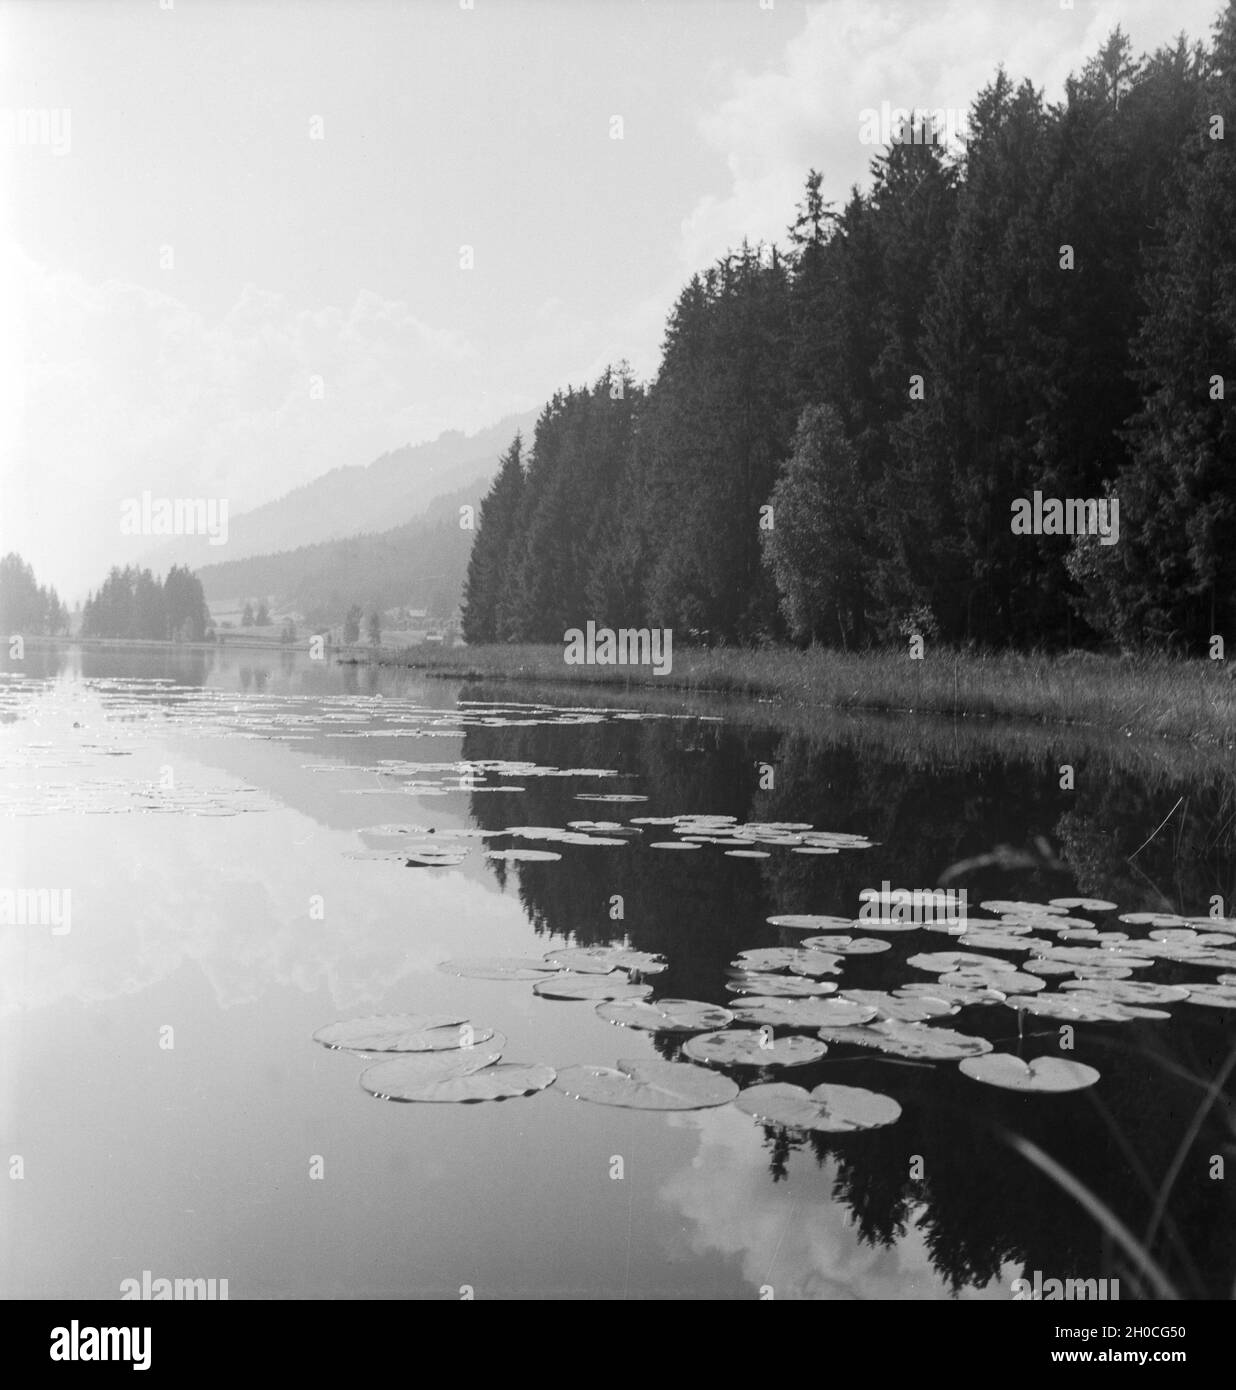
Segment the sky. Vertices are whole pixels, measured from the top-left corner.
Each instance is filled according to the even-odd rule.
[[[877,151],[862,139],[861,112],[883,104],[964,110],[1001,64],[1055,96],[1118,23],[1141,53],[1184,34],[1206,40],[1220,0],[824,0],[299,0],[0,0],[0,551],[17,550],[70,601],[98,586],[110,564],[136,557],[151,541],[120,534],[123,503],[139,497],[225,499],[232,516],[329,471],[453,429],[477,430],[626,359],[642,380],[655,374],[666,314],[684,282],[742,239],[783,241],[810,166],[823,171],[826,197],[841,202]]]

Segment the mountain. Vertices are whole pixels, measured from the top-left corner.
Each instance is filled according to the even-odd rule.
[[[197,572],[209,603],[218,604],[264,598],[272,601],[277,611],[295,610],[311,622],[325,626],[339,623],[354,602],[367,612],[398,607],[425,609],[436,621],[451,617],[459,604],[474,531],[461,528],[459,507],[469,503],[477,509],[490,480],[485,476],[473,484],[433,500],[422,517],[389,530],[321,542],[280,553],[257,556],[201,567]]]
[[[519,429],[530,439],[536,420],[536,413],[509,416],[495,425],[467,436],[459,431],[447,431],[432,441],[388,452],[369,464],[339,467],[269,503],[229,517],[227,546],[213,546],[202,536],[177,537],[146,553],[141,562],[159,573],[173,564],[187,564],[196,569],[222,569],[221,552],[228,562],[285,551],[333,539],[386,530],[424,515],[432,501],[445,493],[484,484],[496,471],[497,461]]]

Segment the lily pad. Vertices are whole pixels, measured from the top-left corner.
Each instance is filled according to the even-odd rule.
[[[952,985],[962,989],[971,989],[977,992],[996,992],[1002,996],[1011,993],[1033,993],[1045,988],[1045,981],[1037,976],[1017,971],[996,971],[971,968],[942,974],[939,978],[941,984]]]
[[[998,993],[985,985],[978,988],[945,982],[942,978],[930,983],[915,982],[900,986],[894,992],[898,998],[911,999],[934,998],[952,1002],[962,1006],[988,1004],[998,1002]]]
[[[1125,979],[1133,975],[1133,971],[1128,965],[1083,965],[1079,964],[1072,967],[1073,972],[1079,980],[1098,980],[1102,979],[1113,980]],[[1063,964],[1058,961],[1052,964]]]
[[[1229,968],[1236,967],[1236,951],[1229,949],[1220,949],[1208,946],[1198,945],[1189,950],[1187,958],[1190,963],[1205,965],[1217,968]]]
[[[474,958],[454,958],[440,963],[437,968],[443,972],[467,978],[498,980],[538,980],[556,972],[556,967],[536,958],[520,957],[478,957]]]
[[[734,1019],[730,1010],[702,1001],[664,998],[651,1003],[634,1000],[604,1001],[597,1005],[596,1012],[601,1018],[615,1025],[650,1031],[695,1032],[726,1028]]]
[[[923,1060],[951,1060],[991,1052],[992,1044],[985,1039],[919,1022],[884,1020],[861,1027],[819,1029],[818,1036],[829,1043],[850,1043],[902,1057]]]
[[[736,1098],[737,1107],[761,1120],[796,1129],[826,1132],[848,1132],[879,1127],[895,1122],[901,1116],[901,1108],[892,1098],[861,1088],[824,1083],[811,1091],[786,1083],[771,1083],[747,1088]]]
[[[572,1098],[619,1107],[652,1110],[691,1110],[726,1105],[738,1095],[737,1084],[713,1071],[690,1064],[645,1059],[633,1060],[619,1060],[616,1068],[589,1065],[569,1067],[558,1072],[556,1087]]]
[[[618,947],[591,947],[567,948],[547,953],[544,959],[549,964],[583,974],[605,974],[617,970],[644,975],[658,974],[667,969],[667,963],[661,955]]]
[[[1010,930],[1015,924],[1023,928],[1040,931],[1051,931],[1060,935],[1069,930],[1084,931],[1097,934],[1099,930],[1094,922],[1085,918],[1065,915],[1049,916],[1030,919],[1018,919],[1002,918],[999,925],[1001,930]]]
[[[876,1016],[876,1008],[844,999],[799,999],[779,997],[755,996],[735,1001],[733,1012],[736,1021],[799,1029],[815,1029],[821,1027],[866,1023]]]
[[[469,1050],[450,1053],[393,1058],[366,1069],[361,1075],[360,1084],[364,1089],[384,1098],[398,1099],[409,1090],[438,1085],[482,1070],[497,1063],[501,1057],[501,1049],[477,1047]]]
[[[789,998],[805,998],[830,994],[836,991],[837,986],[830,982],[824,982],[799,976],[756,972],[734,972],[725,985],[728,990],[741,994]]]
[[[1041,939],[1009,933],[1005,931],[975,931],[972,923],[969,929],[955,939],[957,945],[975,950],[1007,951],[1017,953],[1032,951],[1037,947],[1047,945]]]
[[[461,1103],[510,1098],[543,1089],[554,1081],[555,1071],[548,1066],[516,1063],[489,1063],[469,1070],[428,1067],[420,1064],[427,1059],[400,1058],[379,1063],[363,1072],[360,1081],[362,1088],[380,1098],[394,1101],[445,1102]]]
[[[1044,904],[1014,900],[988,900],[980,902],[981,909],[1000,915],[1028,916],[1059,915],[1067,912],[1067,908],[1059,904]]]
[[[881,939],[872,937],[832,936],[823,935],[816,937],[805,938],[802,942],[803,947],[811,949],[817,948],[843,956],[883,953],[891,949],[891,943]]]
[[[1188,1002],[1217,1008],[1236,1008],[1236,986],[1225,984],[1198,984],[1188,986]]]
[[[630,983],[625,976],[608,977],[588,974],[563,973],[542,980],[533,986],[533,993],[545,998],[578,1001],[643,1000],[653,993],[652,985]]]
[[[749,971],[778,971],[787,970],[806,976],[820,976],[840,973],[839,966],[840,957],[835,953],[788,947],[774,947],[742,951],[732,964],[737,968]]]
[[[1085,1089],[1101,1079],[1098,1070],[1081,1063],[1051,1056],[1037,1057],[1028,1064],[1012,1054],[994,1052],[983,1056],[962,1059],[958,1069],[973,1079],[987,1084],[1018,1091],[1063,1092]]]
[[[932,1018],[949,1016],[958,1012],[959,1006],[955,1001],[939,997],[903,998],[889,992],[847,989],[837,996],[865,1006],[875,1007],[879,1017],[908,1022],[919,1022]]]
[[[1103,996],[1079,991],[1069,994],[1051,992],[1045,995],[1010,995],[1002,1001],[1006,1006],[1037,1016],[1067,1021],[1088,1022],[1125,1022],[1140,1018],[1169,1018],[1167,1013],[1138,1006],[1124,1005]]]
[[[817,1061],[827,1053],[827,1047],[820,1041],[798,1034],[774,1038],[766,1030],[750,1028],[728,1028],[694,1037],[684,1044],[683,1053],[694,1061],[711,1066],[749,1066],[760,1067],[805,1065]]]
[[[1050,906],[1063,908],[1067,910],[1079,910],[1092,913],[1100,913],[1116,911],[1118,904],[1095,898],[1055,898],[1048,901]]]
[[[1038,958],[1025,962],[1024,971],[1046,977],[1065,975],[1071,975],[1086,967],[1077,966],[1068,962],[1043,958]]]
[[[944,974],[973,966],[983,970],[1005,973],[1016,972],[1013,964],[1000,959],[969,952],[926,952],[908,957],[907,964],[933,973]]]
[[[497,1036],[494,1030],[471,1025],[465,1016],[449,1014],[426,1015],[398,1014],[365,1017],[342,1021],[318,1029],[313,1035],[315,1041],[330,1049],[358,1052],[442,1052],[465,1048],[468,1043],[488,1043]]]
[[[1086,965],[1124,965],[1137,968],[1141,965],[1149,966],[1152,962],[1141,957],[1140,953],[1101,947],[1044,945],[1035,952],[1044,958]]]
[[[560,860],[562,856],[555,852],[532,849],[515,848],[511,849],[487,851],[487,858],[512,862],[546,862]]]
[[[645,802],[649,799],[646,795],[614,793],[607,794],[599,793],[577,793],[574,799],[593,802],[610,803],[640,803]]]
[[[772,926],[797,930],[809,930],[821,932],[832,931],[850,931],[854,925],[854,919],[846,917],[799,914],[784,914],[769,917],[765,920]]]
[[[1103,979],[1084,979],[1062,982],[1061,989],[1080,991],[1107,997],[1124,1004],[1152,1004],[1181,1002],[1189,997],[1189,988],[1135,980]]]

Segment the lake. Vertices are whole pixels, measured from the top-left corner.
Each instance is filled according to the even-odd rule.
[[[0,1117],[10,1180],[0,1186],[2,1296],[119,1299],[126,1279],[226,1279],[228,1298],[1012,1299],[1017,1279],[1118,1278],[1123,1300],[1168,1288],[1187,1297],[1231,1297],[1236,1266],[1231,1099],[1212,1104],[1211,1081],[1232,1092],[1236,778],[1230,759],[1164,743],[1140,746],[1110,735],[887,717],[836,717],[755,705],[424,679],[413,671],[330,665],[298,653],[30,647],[0,678],[0,887],[45,890],[72,915],[0,926]],[[855,1087],[895,1101],[896,1121],[842,1133],[788,1127],[732,1103],[658,1111],[592,1102],[554,1085],[498,1103],[397,1103],[363,1089],[360,1076],[393,1055],[321,1046],[314,1032],[365,1015],[430,1014],[504,1035],[503,1060],[574,1069],[679,1058],[690,1034],[614,1025],[591,1000],[548,997],[542,977],[490,979],[443,972],[442,962],[609,946],[663,956],[661,972],[589,976],[731,1009],[776,981],[812,981],[869,997],[939,980],[946,962],[910,960],[956,950],[996,961],[943,991],[950,1009],[925,1020],[1024,1059],[1063,1058],[1099,1072],[1097,1082],[1062,1092],[1018,1091],[968,1075],[959,1063],[840,1038],[803,1066],[706,1068],[738,1084]],[[845,940],[876,941],[798,974],[756,957],[743,993],[727,989],[740,951],[830,951],[817,933],[769,917],[859,917],[865,889],[929,889],[947,879],[966,892],[979,937],[859,919]],[[1100,1017],[1010,1008],[992,979],[1016,966],[1019,996],[1059,999],[1072,980]],[[1053,908],[1050,898],[1103,899],[1113,908]],[[814,1040],[814,1026],[773,1030]]]

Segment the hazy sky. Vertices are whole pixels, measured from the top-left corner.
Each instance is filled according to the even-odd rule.
[[[1118,22],[1141,52],[1178,34],[1207,39],[1219,0],[1125,0],[1060,7],[1056,0],[838,0],[818,5],[762,0],[481,0],[255,2],[249,0],[0,0],[0,297],[0,548],[17,549],[70,598],[99,583],[108,563],[139,551],[118,533],[121,502],[135,496],[226,498],[233,515],[323,473],[451,428],[476,429],[626,357],[643,378],[654,373],[665,315],[684,280],[743,237],[782,240],[809,165],[823,169],[832,199],[863,178],[874,149],[859,141],[859,111],[882,104],[965,108],[1001,62],[1052,96]],[[473,247],[474,268],[461,269],[462,246]]]

